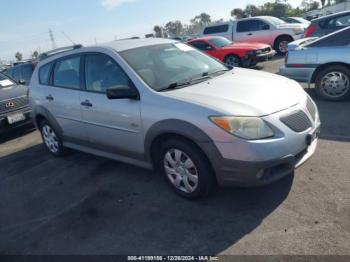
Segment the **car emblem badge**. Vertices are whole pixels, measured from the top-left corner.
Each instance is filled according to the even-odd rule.
[[[16,105],[12,102],[7,102],[5,106],[7,107],[5,108],[11,108],[15,106]]]

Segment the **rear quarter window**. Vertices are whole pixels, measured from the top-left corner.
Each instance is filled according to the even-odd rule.
[[[223,33],[228,32],[229,28],[229,25],[227,24],[223,24],[225,25],[210,26],[205,28],[204,32],[202,33],[207,34],[212,34]]]
[[[39,72],[39,83],[43,85],[49,85],[50,75],[51,70],[52,66],[52,63],[50,63],[45,65],[44,65],[40,67]]]

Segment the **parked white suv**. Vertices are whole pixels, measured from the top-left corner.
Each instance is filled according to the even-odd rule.
[[[288,44],[293,41],[302,38],[305,30],[301,24],[289,24],[277,18],[269,16],[261,16],[259,17],[255,17],[211,25],[205,26],[200,34],[202,36],[214,35],[226,37],[228,39],[235,42],[253,42],[264,43],[273,46],[278,53],[283,55],[287,53],[288,49]]]

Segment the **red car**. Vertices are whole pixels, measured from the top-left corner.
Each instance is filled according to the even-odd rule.
[[[237,66],[248,67],[255,66],[259,62],[265,61],[268,59],[273,57],[276,53],[270,46],[265,44],[259,43],[234,43],[223,37],[201,37],[189,41],[186,43],[208,54],[213,57],[218,59],[226,64],[230,66]]]

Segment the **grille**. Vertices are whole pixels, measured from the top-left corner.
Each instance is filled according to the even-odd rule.
[[[306,114],[303,111],[299,110],[298,111],[280,118],[281,121],[287,126],[291,129],[296,132],[302,132],[312,127],[312,124],[310,120]]]
[[[316,107],[312,100],[308,97],[307,100],[307,109],[309,112],[314,122],[315,120],[316,122]]]
[[[0,113],[4,113],[16,110],[22,108],[26,106],[28,106],[29,101],[27,96],[22,96],[24,97],[18,97],[13,99],[2,101],[0,103]],[[9,107],[5,106],[9,103],[10,103],[14,106]]]

